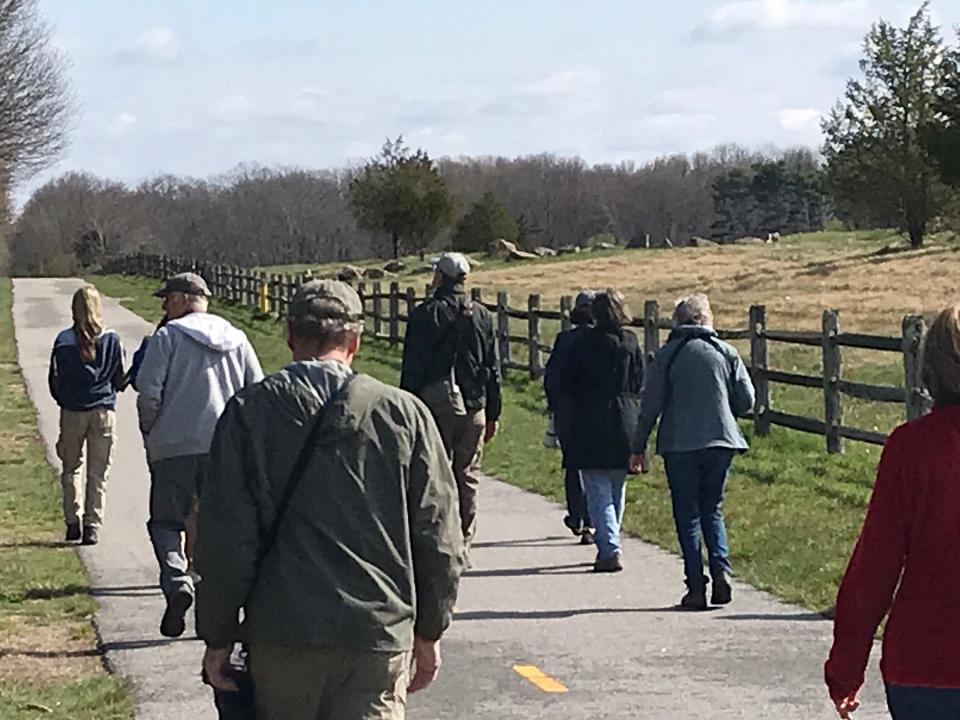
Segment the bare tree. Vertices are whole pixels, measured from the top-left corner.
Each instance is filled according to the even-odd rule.
[[[4,185],[24,179],[52,163],[66,147],[73,98],[66,76],[64,58],[51,46],[50,30],[39,14],[36,0],[0,0],[0,174]]]

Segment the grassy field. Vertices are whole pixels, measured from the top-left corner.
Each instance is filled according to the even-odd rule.
[[[26,394],[17,364],[11,312],[11,283],[0,278],[0,479],[0,717],[4,720],[33,720],[41,718],[68,720],[119,720],[133,717],[132,705],[121,681],[104,671],[91,620],[97,604],[88,593],[88,582],[74,549],[61,543],[63,528],[57,479],[45,456],[37,433],[35,411]]]
[[[831,606],[839,579],[861,523],[878,455],[876,448],[851,443],[845,456],[827,456],[823,449],[823,439],[775,428],[770,438],[751,439],[753,450],[735,462],[726,505],[733,562],[741,579],[818,611]],[[531,382],[520,373],[511,373],[506,382],[503,431],[485,453],[484,469],[514,484],[561,501],[563,492],[558,453],[542,448],[541,439],[545,425],[544,404],[539,383]],[[657,460],[650,475],[630,480],[625,525],[630,533],[673,550],[676,544],[662,464]],[[247,331],[268,371],[284,365],[290,356],[282,340],[282,325],[274,319],[259,317],[250,310],[219,303],[214,309]],[[109,276],[91,278],[105,294],[126,299],[123,303],[151,321],[158,315],[157,300],[148,297],[157,282],[149,279]],[[388,382],[396,382],[399,374],[399,352],[382,342],[368,341],[361,351],[357,368]],[[815,405],[816,393],[800,401]],[[557,512],[558,530],[562,528]]]

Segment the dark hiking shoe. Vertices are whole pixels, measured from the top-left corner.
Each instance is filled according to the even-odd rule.
[[[597,558],[594,565],[594,572],[601,573],[613,573],[623,571],[623,566],[620,553],[616,553],[607,558]]]
[[[705,589],[699,590],[691,590],[681,599],[680,606],[683,610],[698,611],[707,610],[707,602]]]
[[[713,576],[713,585],[711,595],[711,604],[716,605],[724,605],[729,604],[732,600],[732,589],[727,578],[725,573],[721,573]]]
[[[176,589],[167,600],[167,607],[162,618],[160,626],[160,632],[164,637],[175,638],[182,636],[185,630],[185,617],[187,612],[193,604],[193,594],[186,586]]]
[[[75,542],[81,540],[81,527],[79,523],[71,523],[66,525],[65,542]]]
[[[82,534],[82,544],[89,546],[96,545],[98,542],[98,528],[95,526],[84,526]]]
[[[564,517],[563,522],[565,526],[569,529],[574,536],[582,536],[584,529],[581,523],[574,521],[569,515]]]
[[[595,541],[594,535],[591,529],[588,528],[583,530],[582,534],[580,536],[580,545],[593,545]]]

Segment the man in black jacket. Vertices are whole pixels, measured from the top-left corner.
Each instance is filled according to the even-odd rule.
[[[468,299],[464,286],[471,267],[467,258],[460,253],[446,253],[438,261],[433,281],[434,293],[414,310],[408,322],[403,349],[401,388],[416,394],[430,407],[439,428],[458,485],[461,521],[464,539],[468,547],[476,531],[477,500],[482,446],[496,435],[501,408],[501,379],[498,348],[490,312],[483,306]]]

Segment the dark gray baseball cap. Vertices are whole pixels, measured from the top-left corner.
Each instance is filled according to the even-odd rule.
[[[209,288],[204,280],[200,275],[190,272],[186,272],[171,276],[166,281],[165,285],[153,294],[156,297],[164,297],[172,293],[176,292],[207,297],[212,296]]]
[[[583,289],[577,295],[573,306],[578,307],[590,306],[598,293],[594,290],[588,289]]]
[[[335,280],[313,280],[301,286],[292,299],[289,308],[289,316],[291,320],[300,321],[331,319],[341,319],[349,321],[362,321],[364,314],[364,307],[358,294],[349,284]]]

